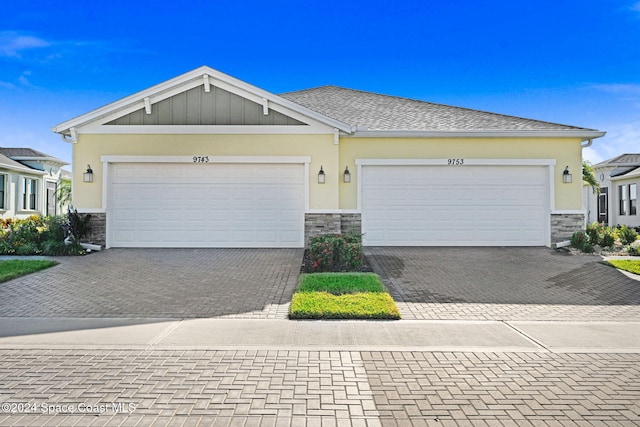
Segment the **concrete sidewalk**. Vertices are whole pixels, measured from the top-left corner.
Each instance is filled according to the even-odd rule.
[[[640,322],[470,321],[313,321],[226,319],[137,319],[17,318],[0,318],[0,349],[29,348],[133,348],[164,349],[181,348],[211,350],[231,349],[389,351],[524,352],[623,353],[640,353]]]

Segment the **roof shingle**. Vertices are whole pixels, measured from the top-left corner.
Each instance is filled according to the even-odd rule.
[[[279,96],[321,114],[363,130],[400,131],[536,131],[593,130],[583,128],[499,114],[392,96],[332,86],[324,86],[315,88],[281,94]]]

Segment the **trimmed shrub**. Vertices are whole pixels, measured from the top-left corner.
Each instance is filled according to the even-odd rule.
[[[362,249],[361,236],[353,233],[343,235],[337,234],[330,234],[322,235],[311,238],[306,263],[310,272],[335,272],[358,271],[361,267],[363,263],[363,254]]]
[[[603,247],[612,247],[614,244],[617,237],[616,231],[608,227],[601,223],[594,222],[594,223],[587,226],[586,232],[589,237],[589,243]]]

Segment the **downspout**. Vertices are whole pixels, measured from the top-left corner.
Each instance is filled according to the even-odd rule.
[[[581,147],[584,148],[590,147],[591,146],[593,142],[593,138],[590,138],[586,140],[581,141],[583,142],[587,141],[586,145],[581,143]]]

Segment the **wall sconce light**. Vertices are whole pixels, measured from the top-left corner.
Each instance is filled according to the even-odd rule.
[[[93,182],[93,172],[90,165],[87,165],[87,169],[85,173],[84,171],[83,178],[83,182]]]
[[[320,184],[324,184],[325,182],[325,171],[324,173],[323,168],[322,165],[318,173],[318,183]]]
[[[344,183],[350,183],[351,181],[351,175],[347,165],[343,174],[343,179]]]
[[[563,174],[563,183],[572,183],[572,175],[569,171],[568,166],[566,166],[564,171]]]

